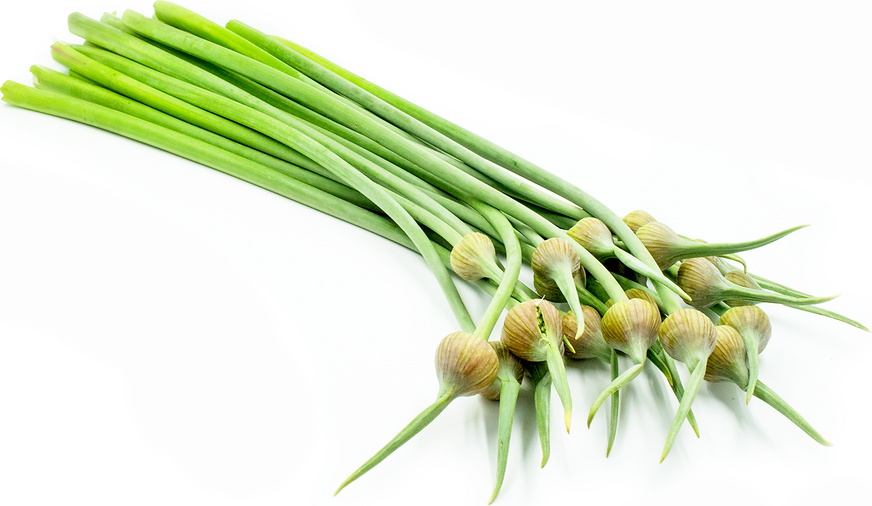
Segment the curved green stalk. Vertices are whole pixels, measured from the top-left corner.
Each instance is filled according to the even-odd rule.
[[[609,430],[606,457],[608,458],[616,437],[619,409],[619,391],[617,390],[611,395],[610,408]],[[618,378],[619,374],[618,360],[616,350],[612,349],[611,351],[610,364],[612,382]]]
[[[614,249],[615,257],[632,270],[666,286],[672,291],[687,301],[691,301],[691,298],[673,281],[667,277],[658,269],[654,269],[648,266],[637,258],[621,249],[616,247]]]
[[[701,243],[694,241],[685,245],[682,245],[681,254],[676,257],[676,260],[710,256],[722,256],[754,249],[767,245],[810,225],[799,225],[763,238],[744,242],[732,243]]]
[[[757,302],[800,305],[820,304],[837,298],[839,295],[820,297],[798,298],[791,297],[775,293],[771,293],[760,290],[746,288],[728,281],[728,287],[721,292],[722,299],[729,299],[733,298]]]
[[[665,363],[673,379],[672,390],[677,399],[680,403],[683,398],[685,391],[674,361],[661,347],[660,352]],[[697,437],[699,438],[699,432],[698,425],[693,412],[692,409],[688,411],[687,419]],[[660,346],[658,341],[657,345]]]
[[[650,254],[641,242],[619,217],[600,202],[569,182],[502,148],[479,136],[364,79],[303,47],[283,39],[275,38],[296,53],[312,61],[390,104],[485,158],[499,164],[506,169],[544,187],[583,209],[587,213],[602,220],[626,245],[634,255],[650,267],[656,268],[657,266]],[[681,307],[677,299],[665,285],[657,283],[657,290],[663,299],[665,310],[672,311]],[[501,182],[501,174],[488,172],[488,167],[481,167],[482,172]],[[611,296],[616,302],[624,298]],[[594,277],[600,279],[596,273],[590,272]]]
[[[501,212],[488,206],[482,204],[477,208],[485,217],[499,232],[501,240],[506,247],[507,255],[507,265],[499,282],[499,287],[492,300],[475,330],[474,334],[482,339],[487,340],[491,333],[495,324],[515,289],[515,285],[520,273],[522,259],[519,241],[511,224]]]
[[[642,363],[636,364],[623,373],[609,384],[600,394],[591,406],[587,422],[587,426],[589,427],[598,409],[607,398],[631,381],[642,372],[644,364],[644,359]]]
[[[785,304],[785,306],[810,313],[828,317],[850,325],[867,332],[872,332],[869,328],[857,321],[835,312],[815,306],[807,305]]]
[[[798,427],[820,444],[826,446],[833,446],[833,444],[827,440],[818,432],[800,415],[771,389],[763,383],[758,381],[756,386],[754,395],[774,408],[786,417]]]
[[[672,374],[665,362],[653,347],[648,349],[646,353],[648,360],[652,362],[658,370],[660,370],[666,379],[671,389],[674,385],[674,382]]]
[[[680,401],[678,409],[668,432],[666,440],[660,460],[661,464],[668,454],[673,444],[679,430],[684,421],[690,412],[691,406],[695,398],[704,377],[707,361],[707,357],[699,362],[693,370],[688,385],[688,389],[683,396]]]
[[[101,86],[87,82],[41,66],[33,65],[31,69],[36,87],[64,94],[119,111],[184,134],[246,158],[341,198],[358,206],[371,210],[379,209],[358,192],[342,184],[226,138],[156,110],[148,106],[123,96]]]
[[[592,307],[598,311],[600,315],[604,315],[608,310],[608,306],[586,288],[579,277],[575,277],[574,280],[575,285],[579,298],[580,302]]]
[[[500,491],[505,475],[514,414],[518,395],[520,390],[520,384],[513,376],[506,380],[501,380],[499,407],[498,444],[497,467],[496,482],[488,504],[493,503]]]
[[[786,295],[799,298],[805,298],[812,297],[812,295],[794,289],[752,273],[748,273],[762,288]]]
[[[469,227],[414,184],[396,174],[402,170],[390,170],[389,162],[377,163],[331,138],[320,130],[303,120],[292,120],[285,122],[338,155],[366,176],[384,185],[389,192],[396,192],[426,211],[428,214],[412,214],[415,218],[447,240],[451,245],[459,242],[465,233],[472,232]],[[220,97],[155,71],[119,56],[100,49],[80,47],[82,52],[95,60],[94,64],[84,68],[96,73],[102,69],[92,67],[103,64],[132,78],[142,81],[141,88],[152,87],[158,91],[168,94],[204,109],[211,110],[240,123],[245,107],[225,97]],[[112,85],[115,76],[110,74],[105,84]],[[81,63],[66,59],[66,63],[78,67]],[[225,107],[235,105],[230,109],[221,107],[222,103]],[[101,72],[97,75],[102,77],[105,73]]]
[[[344,103],[306,84],[288,77],[277,70],[220,46],[128,10],[121,19],[124,25],[139,34],[209,62],[220,62],[221,66],[266,85],[368,136],[416,164],[427,167],[438,177],[448,180],[468,193],[522,221],[544,236],[569,239],[565,233],[547,220],[516,201],[466,173],[436,155],[429,149],[408,140]],[[280,111],[206,72],[117,30],[76,13],[70,16],[70,31],[98,44],[203,87],[221,95],[230,96],[254,109],[269,115]],[[614,300],[623,300],[623,291],[608,271],[582,247],[577,250],[587,271],[602,283]]]
[[[472,331],[475,327],[459,296],[449,274],[444,268],[433,250],[429,240],[412,217],[392,198],[379,186],[375,184],[333,152],[313,139],[288,125],[224,97],[178,81],[165,90],[189,102],[222,115],[237,122],[262,132],[303,154],[328,169],[347,184],[360,192],[384,211],[399,225],[405,230],[421,249],[420,250],[430,266],[462,328],[467,331]],[[57,44],[58,50],[65,53],[72,64],[87,58],[67,47]]]
[[[731,260],[743,266],[743,272],[747,274],[747,264],[745,260],[741,257],[737,255],[733,254],[725,254],[721,255],[717,255],[721,258]]]
[[[551,341],[546,339],[547,346],[546,359],[546,363],[556,390],[563,406],[564,410],[564,419],[567,433],[570,432],[572,405],[569,387],[566,376],[565,365],[563,359],[563,355],[555,345]]]
[[[537,425],[542,453],[541,467],[544,468],[550,457],[550,403],[552,379],[550,374],[547,369],[540,364],[534,363],[530,369],[531,377],[534,383],[534,403],[537,421]]]
[[[387,444],[343,481],[334,493],[334,496],[347,486],[377,465],[418,433],[436,418],[456,397],[453,391],[441,393],[434,403],[426,408],[405,427]]]
[[[750,400],[754,393],[757,381],[759,370],[759,355],[757,339],[747,333],[739,332],[746,349],[749,374],[748,384],[746,388],[746,405],[749,404]]]
[[[584,321],[583,314],[574,277],[569,271],[568,266],[560,266],[565,268],[558,267],[550,270],[549,274],[566,300],[572,311],[577,317],[577,332],[575,338],[580,337],[584,330]],[[568,347],[573,354],[575,351],[568,339],[566,336],[563,337],[564,345]]]

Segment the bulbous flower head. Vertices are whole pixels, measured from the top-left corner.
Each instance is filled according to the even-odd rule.
[[[499,360],[496,352],[486,341],[469,333],[463,332],[454,332],[442,339],[437,348],[435,361],[437,374],[439,380],[441,393],[452,391],[458,396],[469,396],[485,393],[497,378],[499,366]]]
[[[613,348],[626,353],[636,364],[643,363],[647,351],[656,341],[661,319],[659,310],[648,302],[640,299],[631,299],[618,302],[607,311],[602,320],[602,333],[607,344]]]

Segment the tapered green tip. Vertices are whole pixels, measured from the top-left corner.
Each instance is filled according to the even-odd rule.
[[[571,433],[570,432],[571,418],[571,408],[567,411],[565,411],[564,417],[567,434]]]

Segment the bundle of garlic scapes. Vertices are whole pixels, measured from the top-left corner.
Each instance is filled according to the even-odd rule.
[[[458,397],[480,395],[499,403],[497,474],[491,500],[495,500],[504,479],[515,407],[524,377],[533,382],[543,466],[548,460],[551,385],[562,403],[567,433],[572,423],[572,396],[566,377],[566,359],[598,359],[611,364],[612,379],[588,409],[588,426],[604,402],[610,401],[608,453],[617,436],[618,394],[652,362],[680,402],[660,456],[665,459],[685,419],[698,434],[692,403],[703,381],[729,381],[772,406],[821,445],[828,442],[803,418],[759,379],[758,357],[772,336],[768,318],[756,303],[775,303],[829,317],[868,331],[860,323],[816,305],[830,299],[815,297],[752,273],[737,254],[769,244],[801,228],[795,227],[761,239],[738,243],[708,243],[683,237],[644,211],[635,211],[621,218],[583,190],[521,158],[365,80],[293,42],[265,34],[236,20],[223,27],[179,6],[161,0],[155,4],[155,19],[130,11],[98,21],[74,12],[69,18],[69,31],[87,41],[84,46],[52,45],[52,57],[71,71],[67,75],[34,65],[34,88],[7,81],[2,88],[3,100],[17,106],[86,123],[191,159],[346,221],[419,252],[426,260],[456,317],[459,330],[443,338],[436,351],[437,399],[340,485],[337,493],[383,460],[432,421]],[[493,296],[483,318],[474,323],[457,291],[452,272]],[[509,310],[498,341],[488,341],[503,310]],[[518,281],[523,264],[533,269],[533,288]],[[675,361],[683,362],[691,375],[683,386]],[[617,354],[625,354],[634,365],[621,372]]]

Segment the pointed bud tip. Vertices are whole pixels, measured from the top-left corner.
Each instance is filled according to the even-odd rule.
[[[571,418],[571,410],[567,411],[566,410],[564,417],[567,434],[571,433],[570,432]]]

